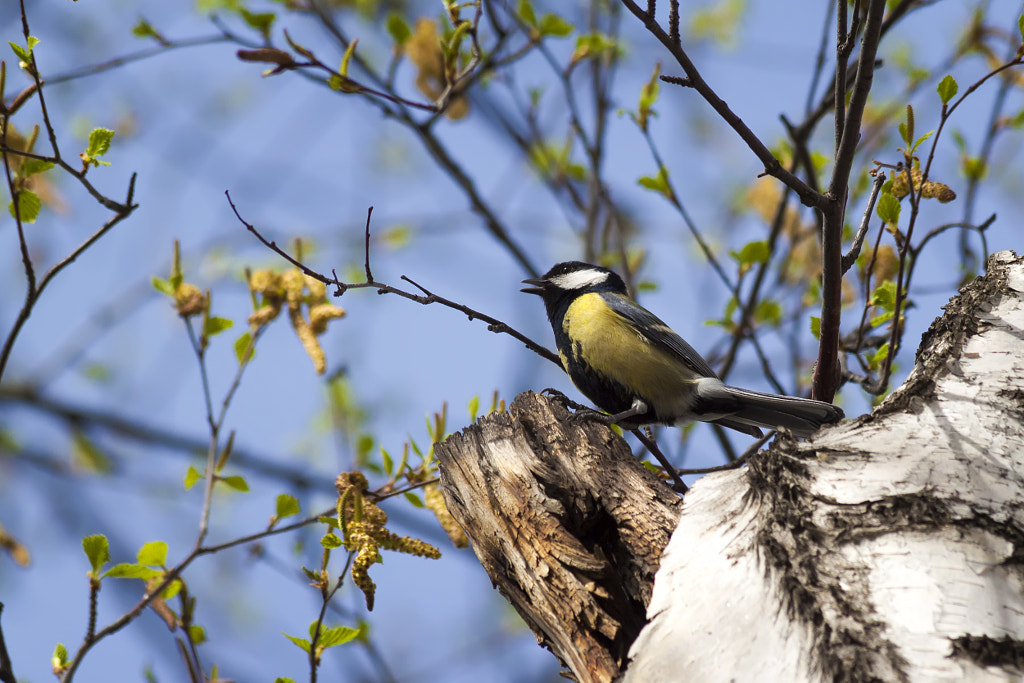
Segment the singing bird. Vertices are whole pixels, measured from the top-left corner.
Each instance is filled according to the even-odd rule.
[[[762,434],[760,427],[775,429],[783,427],[798,436],[808,436],[824,424],[836,422],[845,417],[841,409],[823,401],[757,392],[725,385],[700,354],[661,320],[629,298],[624,281],[613,271],[603,267],[576,261],[557,264],[541,278],[523,280],[525,292],[541,296],[554,332],[561,363],[576,387],[599,408],[610,414],[605,420],[628,429],[650,424],[681,425],[696,421],[712,422],[759,438]]]

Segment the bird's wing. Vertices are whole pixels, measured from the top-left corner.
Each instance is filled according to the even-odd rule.
[[[626,320],[643,336],[653,344],[676,356],[695,372],[704,377],[717,377],[715,372],[701,355],[667,325],[653,314],[626,297],[618,294],[604,293],[603,296],[614,312]]]

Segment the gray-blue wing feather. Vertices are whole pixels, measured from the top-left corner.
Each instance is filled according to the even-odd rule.
[[[639,333],[655,345],[666,350],[676,356],[692,370],[703,377],[718,377],[714,371],[701,355],[667,325],[653,314],[624,296],[612,293],[603,293],[602,296],[614,311],[633,325]]]

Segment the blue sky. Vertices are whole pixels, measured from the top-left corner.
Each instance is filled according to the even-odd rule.
[[[317,243],[307,262],[326,271],[361,266],[366,207],[374,206],[373,233],[408,227],[411,240],[399,248],[374,241],[373,274],[394,285],[404,273],[437,293],[479,309],[550,345],[550,330],[538,301],[517,292],[524,272],[486,232],[450,180],[438,172],[410,135],[355,97],[342,97],[290,74],[261,79],[261,67],[234,59],[235,46],[221,44],[180,50],[46,89],[47,99],[65,151],[95,125],[119,129],[105,167],[89,172],[101,190],[121,199],[131,173],[137,172],[137,213],[83,256],[45,294],[19,341],[4,384],[47,378],[46,396],[119,414],[202,440],[205,425],[199,375],[179,319],[148,283],[154,275],[167,277],[174,238],[182,242],[187,279],[213,290],[215,311],[243,325],[249,306],[241,269],[278,263],[237,223],[223,194],[227,189],[244,217],[283,243],[299,234]],[[128,442],[105,441],[122,468],[115,477],[53,476],[23,462],[0,459],[0,523],[31,547],[34,564],[27,571],[0,557],[0,598],[7,641],[20,679],[49,680],[49,658],[56,641],[75,649],[85,628],[87,590],[81,536],[107,533],[116,561],[128,561],[146,540],[167,540],[172,561],[192,547],[201,494],[180,487],[189,460],[165,450]],[[395,453],[409,436],[425,443],[424,417],[448,402],[450,430],[466,425],[468,400],[553,386],[575,395],[566,377],[513,340],[448,309],[352,291],[337,302],[349,312],[323,338],[330,372],[344,367],[381,445]],[[372,573],[380,589],[372,619],[378,644],[394,660],[393,673],[401,681],[553,681],[557,667],[496,594],[471,552],[448,547],[429,517],[405,507],[393,511],[402,527],[432,535],[446,555],[439,563],[388,554]],[[302,653],[279,633],[303,635],[318,606],[314,592],[294,575],[299,564],[316,565],[316,551],[295,558],[291,536],[266,542],[270,560],[252,561],[243,548],[199,561],[189,570],[201,621],[212,637],[203,659],[237,681],[308,677]],[[265,336],[228,415],[241,447],[317,476],[323,486],[302,496],[305,511],[331,506],[330,484],[352,455],[323,425],[324,385],[283,320]],[[823,17],[820,2],[751,4],[734,48],[697,45],[692,52],[707,79],[761,138],[772,144],[782,134],[779,113],[800,116]],[[647,275],[660,285],[642,301],[706,354],[721,336],[706,324],[729,297],[701,260],[680,220],[661,199],[635,184],[655,167],[634,125],[623,115],[610,122],[608,172],[613,194],[644,228],[643,243],[650,253]],[[761,237],[763,228],[749,216],[729,217],[728,204],[761,170],[755,158],[690,92],[663,86],[654,132],[687,209],[724,250]],[[174,40],[214,33],[191,6],[147,0],[39,0],[28,7],[42,73],[63,74],[143,47],[128,31],[140,15]],[[580,252],[565,215],[511,147],[497,140],[492,127],[472,117],[439,128],[540,270]],[[143,667],[152,666],[161,681],[182,679],[172,639],[153,614],[145,614],[136,624],[93,649],[76,680],[140,680]],[[897,380],[908,373],[917,341],[954,290],[956,237],[936,239],[919,276]],[[1003,138],[996,156],[1007,163],[978,201],[977,221],[995,211],[1001,218],[989,232],[989,250],[1020,247],[1020,133]],[[46,212],[30,230],[40,263],[51,263],[106,219],[77,186],[61,181],[67,213]],[[213,513],[213,540],[250,533],[264,526],[282,484],[250,475],[251,493],[219,497]],[[973,5],[951,0],[921,10],[919,29],[905,41],[914,60],[926,65],[946,54]],[[0,425],[42,453],[67,458],[70,446],[60,423],[0,403]],[[630,108],[656,60],[669,61],[627,18],[628,54],[614,89],[618,107]],[[20,304],[23,281],[10,220],[0,219],[0,305],[0,325],[6,330]],[[324,656],[323,676],[338,680],[376,680],[362,650],[338,648]],[[80,366],[53,366],[70,339],[84,338],[97,323],[104,331],[83,347],[81,363],[110,370],[104,383],[85,377]],[[235,367],[231,334],[211,348],[213,396],[223,396]],[[137,600],[137,585],[112,583],[101,592],[101,625]],[[953,123],[975,147],[990,94],[983,89]],[[719,464],[721,458],[708,435],[698,433],[687,450],[687,465]],[[915,98],[919,131],[935,126],[937,97],[929,86]],[[754,357],[744,355],[731,380],[752,388],[767,388]],[[3,37],[20,42],[14,2],[0,8]],[[960,208],[927,207],[923,227],[960,219]],[[323,38],[309,21],[287,24],[294,38],[321,45]],[[1009,31],[1021,5],[992,1],[990,10]],[[351,624],[361,613],[359,593],[345,592],[339,601],[350,614],[334,622]],[[842,397],[850,417],[867,409],[866,398],[849,388]],[[524,64],[523,82],[547,78],[540,64]],[[980,73],[977,59],[957,75],[962,88]],[[546,125],[561,126],[566,112],[555,106],[545,110]],[[8,58],[8,93],[26,85]],[[790,340],[766,336],[768,352],[785,353]],[[937,157],[948,169],[957,152],[948,140]],[[364,50],[377,50],[364,24]],[[882,69],[880,88],[897,79]],[[303,537],[315,547],[319,531]]]

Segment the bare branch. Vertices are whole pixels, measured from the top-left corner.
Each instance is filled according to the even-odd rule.
[[[742,139],[764,165],[765,174],[775,177],[792,189],[806,206],[818,206],[823,202],[822,197],[811,189],[805,182],[783,167],[771,152],[740,118],[728,106],[704,80],[686,52],[658,23],[655,17],[643,10],[632,0],[622,0],[623,5],[641,21],[646,29],[670,52],[687,76],[686,85],[695,89],[715,111]],[[673,80],[663,79],[669,82],[679,82]]]
[[[266,239],[254,226],[243,219],[230,197],[229,192],[225,192],[230,205],[237,218],[260,242],[307,275],[327,285],[336,287],[335,296],[340,296],[350,289],[374,289],[380,294],[393,294],[423,305],[436,303],[464,314],[471,320],[479,319],[487,323],[490,332],[507,334],[523,343],[534,352],[561,367],[561,363],[557,355],[500,320],[471,308],[432,293],[403,275],[402,278],[421,290],[424,294],[418,295],[387,284],[370,279],[362,283],[345,283],[340,281],[334,273],[329,277],[311,269],[282,249],[272,240]]]
[[[852,243],[850,250],[842,257],[842,274],[848,272],[859,256],[865,237],[869,228],[871,218],[879,192],[886,179],[886,173],[879,171],[875,177],[864,214],[860,225]]]

